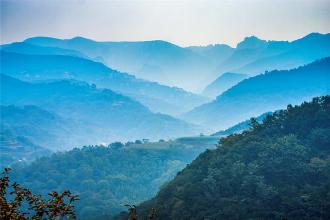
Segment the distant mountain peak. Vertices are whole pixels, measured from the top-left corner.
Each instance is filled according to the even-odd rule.
[[[246,76],[246,74],[237,73],[231,72],[227,72],[223,73],[220,77],[237,76]]]
[[[293,42],[303,42],[314,41],[320,39],[320,40],[325,39],[329,40],[330,34],[330,33],[322,34],[323,33],[314,32],[312,33],[311,33],[299,39],[292,41]]]
[[[24,42],[29,42],[27,43],[31,42],[34,43],[32,42],[37,42],[52,41],[59,41],[60,39],[52,37],[44,36],[36,36],[34,37],[28,38],[23,41]]]
[[[255,36],[248,36],[250,37],[243,38],[245,39],[241,42],[237,44],[237,49],[249,49],[256,48],[264,46],[267,42],[266,40],[262,40]]]
[[[313,32],[303,37],[304,38],[309,38],[318,37],[323,35],[327,35],[326,34],[322,34],[318,32]]]
[[[72,38],[67,40],[73,41],[82,42],[93,42],[95,41],[84,37],[78,36]]]

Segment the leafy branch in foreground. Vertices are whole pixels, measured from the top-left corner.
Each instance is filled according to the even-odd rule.
[[[134,205],[125,205],[128,209],[128,220],[138,220],[138,216],[136,206]],[[155,220],[156,218],[156,209],[152,208],[147,218],[147,220]]]
[[[39,195],[34,195],[29,189],[22,187],[16,182],[11,183],[9,176],[10,168],[5,168],[1,174],[0,183],[0,219],[9,220],[22,220],[31,219],[35,220],[48,219],[57,219],[63,217],[67,217],[72,219],[76,218],[73,205],[74,201],[78,200],[78,196],[74,195],[69,191],[65,191],[62,193],[53,192],[49,193],[50,199],[45,200]]]

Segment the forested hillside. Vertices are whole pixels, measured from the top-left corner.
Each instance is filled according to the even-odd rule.
[[[220,140],[218,147],[214,150],[208,150],[201,155],[176,176],[174,180],[163,186],[155,198],[142,204],[138,208],[139,216],[145,216],[151,208],[155,208],[157,212],[157,219],[161,220],[176,219],[224,219],[228,220],[235,219],[281,219],[304,220],[329,219],[330,215],[330,123],[330,96],[315,98],[309,103],[305,102],[299,106],[289,105],[286,110],[278,111],[266,117],[261,125],[254,120],[251,129],[240,134],[234,134]],[[121,219],[127,219],[124,214]]]
[[[0,133],[0,170],[8,166],[15,162],[29,162],[35,160],[35,159],[43,156],[50,155],[51,151],[42,147],[37,145],[27,138],[23,136],[18,136],[11,131],[6,129],[1,128]]]
[[[217,137],[186,137],[171,141],[148,142],[148,140],[138,140],[134,142],[121,143],[119,142],[113,143],[108,146],[90,146],[72,150],[64,153],[58,153],[48,157],[38,159],[28,165],[22,164],[17,164],[12,166],[12,180],[20,183],[24,186],[32,189],[34,193],[38,193],[45,194],[51,191],[62,191],[69,188],[73,193],[79,195],[80,200],[76,202],[76,208],[79,219],[83,217],[92,217],[106,214],[110,216],[126,209],[125,204],[137,204],[154,196],[161,186],[175,175],[197,156],[206,149],[214,149],[217,142]]]
[[[79,141],[77,140],[86,141],[88,140],[78,136],[75,127],[79,124],[76,124],[72,121],[67,120],[54,113],[45,110],[39,107],[31,105],[23,106],[17,106],[12,105],[8,106],[0,106],[1,120],[2,125],[0,129],[5,139],[8,133],[16,137],[23,137],[36,145],[42,146],[47,149],[52,150],[62,150],[71,145],[75,146]]]
[[[231,127],[224,130],[219,131],[211,135],[214,136],[225,136],[236,133],[240,133],[244,131],[249,129],[251,125],[252,121],[252,117],[251,119],[246,120],[239,123]],[[271,112],[267,112],[263,114],[262,114],[259,116],[255,118],[254,118],[258,123],[262,123],[263,119],[268,115],[273,113]]]
[[[330,220],[330,0],[144,0],[0,0],[0,220],[256,220]]]

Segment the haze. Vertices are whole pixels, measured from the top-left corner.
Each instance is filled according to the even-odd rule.
[[[266,1],[256,0],[243,0],[231,1],[227,0],[217,1],[203,0],[187,1],[158,1],[137,0],[133,1],[69,0],[49,0],[45,1],[35,0],[1,0],[1,43],[5,43],[22,40],[37,35],[64,38],[70,38],[76,36],[81,36],[101,41],[137,41],[159,39],[166,40],[182,46],[195,45],[204,45],[216,43],[224,43],[234,46],[246,36],[255,35],[263,39],[284,40],[292,40],[303,36],[311,32],[318,32],[325,33],[330,32],[330,5],[328,0],[293,0],[289,1],[283,0]]]

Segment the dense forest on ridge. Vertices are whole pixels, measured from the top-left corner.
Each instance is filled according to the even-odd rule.
[[[19,163],[12,165],[12,170],[11,174],[12,180],[18,182],[24,186],[29,188],[35,193],[46,195],[51,191],[61,191],[69,189],[75,194],[79,196],[80,200],[76,202],[76,210],[78,218],[85,217],[90,217],[103,214],[114,215],[126,209],[125,204],[137,204],[155,195],[161,185],[173,178],[182,169],[202,152],[206,149],[214,149],[217,142],[217,137],[208,137],[190,137],[167,141],[161,140],[158,142],[148,142],[148,140],[137,140],[134,142],[128,142],[124,144],[120,142],[113,143],[108,146],[88,146],[81,148],[77,148],[70,151],[58,153],[35,160],[31,164]]]
[[[151,208],[155,208],[157,212],[157,219],[162,220],[174,219],[178,220],[217,219],[235,220],[240,219],[279,219],[302,220],[330,219],[330,96],[314,98],[310,103],[305,102],[299,106],[289,105],[286,110],[281,110],[266,116],[262,124],[252,120],[250,129],[240,134],[234,134],[220,140],[218,147],[214,150],[208,150],[201,155],[176,176],[174,180],[164,185],[155,198],[143,203],[137,207],[140,216],[146,216]],[[116,219],[127,219],[127,215],[123,214]]]

